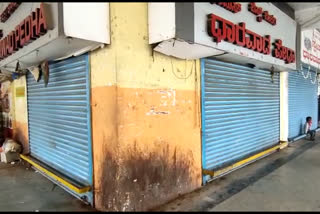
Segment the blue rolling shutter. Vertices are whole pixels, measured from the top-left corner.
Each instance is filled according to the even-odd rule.
[[[306,80],[301,72],[289,72],[288,79],[288,88],[289,110],[289,141],[304,134],[304,125],[307,116],[311,116],[313,119],[312,129],[317,129],[318,113],[318,94],[317,96],[318,89],[318,85],[317,80],[314,85],[312,83],[315,79],[315,72],[311,72],[311,79],[309,76]],[[307,68],[303,68],[304,75],[308,74]]]
[[[280,135],[280,99],[279,74],[275,72],[273,84],[269,71],[248,68],[248,67],[218,61],[211,59],[204,59],[202,62],[202,147],[202,160],[203,168],[209,170],[216,169],[233,163],[248,156],[279,143]]]
[[[90,94],[88,60],[88,55],[81,55],[81,56],[70,58],[66,60],[55,62],[49,64],[50,73],[48,87],[44,86],[43,78],[37,83],[31,74],[28,74],[27,81],[28,113],[30,153],[34,157],[76,181],[86,185],[92,185],[92,170],[90,108]]]

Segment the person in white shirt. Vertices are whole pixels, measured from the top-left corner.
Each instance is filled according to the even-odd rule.
[[[314,142],[315,138],[315,134],[316,134],[315,130],[311,130],[312,122],[312,117],[308,116],[306,119],[305,128],[305,133],[308,137],[308,135],[310,136],[310,140],[313,140]]]

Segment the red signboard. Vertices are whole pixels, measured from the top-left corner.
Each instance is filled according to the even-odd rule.
[[[254,2],[250,2],[248,5],[248,11],[249,11],[258,17],[256,18],[258,22],[262,22],[262,20],[264,20],[272,25],[276,25],[276,23],[277,19],[272,15],[270,15],[268,11],[264,11],[262,7],[258,7]],[[212,4],[216,4],[234,13],[240,12],[241,10],[241,5],[240,3],[232,2],[209,2]]]
[[[277,19],[272,15],[270,15],[268,11],[263,11],[263,8],[257,6],[254,2],[250,2],[248,6],[248,10],[252,13],[257,16],[257,21],[260,22],[263,20],[264,20],[271,24],[272,25],[276,25],[276,23]]]
[[[210,14],[208,21],[208,32],[211,37],[213,37],[214,41],[218,43],[224,41],[243,47],[247,48],[254,51],[267,55],[271,54],[271,40],[270,35],[266,35],[262,36],[246,28],[245,23],[235,24],[225,19],[214,14]],[[283,46],[281,40],[277,40],[274,44],[275,48],[272,53],[273,57],[284,60],[286,63],[290,63],[295,62],[295,52],[288,48]]]
[[[248,6],[248,10],[252,13],[257,16],[262,14],[263,10],[261,7],[257,7],[254,2],[250,2]]]
[[[44,8],[42,2],[39,9],[38,8],[27,17],[18,25],[16,26],[14,30],[9,33],[5,38],[0,41],[0,59],[3,59],[9,56],[13,53],[17,51],[26,45],[30,43],[46,33],[47,31],[47,27],[46,16]]]
[[[286,64],[295,62],[295,52],[293,50],[286,47],[282,45],[282,40],[276,40],[275,44],[274,42],[275,49],[273,51],[272,56],[276,58],[284,60]]]
[[[211,4],[216,4],[226,9],[227,10],[232,11],[230,12],[236,13],[240,11],[241,11],[241,5],[240,3],[230,2],[211,2]]]
[[[12,2],[8,4],[8,5],[0,15],[0,19],[2,23],[6,22],[14,12],[19,6],[22,3],[20,2]]]

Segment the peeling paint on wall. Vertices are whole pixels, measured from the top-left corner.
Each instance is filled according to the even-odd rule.
[[[153,108],[148,112],[145,114],[149,116],[150,115],[155,115],[163,114],[167,115],[165,114],[170,114],[170,112],[166,111],[155,111]]]
[[[170,105],[175,106],[176,104],[176,91],[173,89],[170,89],[166,90],[159,90],[158,93],[162,94],[160,102],[160,106],[165,106]]]

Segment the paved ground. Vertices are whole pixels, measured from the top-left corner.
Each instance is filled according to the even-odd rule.
[[[320,139],[318,136],[316,142],[301,140],[293,144],[288,148],[282,150],[219,179],[212,181],[204,187],[192,193],[186,195],[170,203],[155,210],[156,211],[320,211]],[[33,170],[20,163],[13,165],[0,163],[0,211],[95,211],[84,204],[57,186],[52,192],[53,184],[49,180]]]
[[[59,187],[57,187],[52,191],[53,187],[53,183],[32,169],[28,168],[21,163],[18,163],[14,165],[0,163],[0,211],[94,211],[92,209]]]
[[[318,136],[316,142],[301,140],[291,145],[290,147],[273,154],[250,165],[234,172],[222,178],[213,181],[203,188],[197,191],[187,195],[164,206],[157,209],[157,211],[320,211],[320,139]]]

